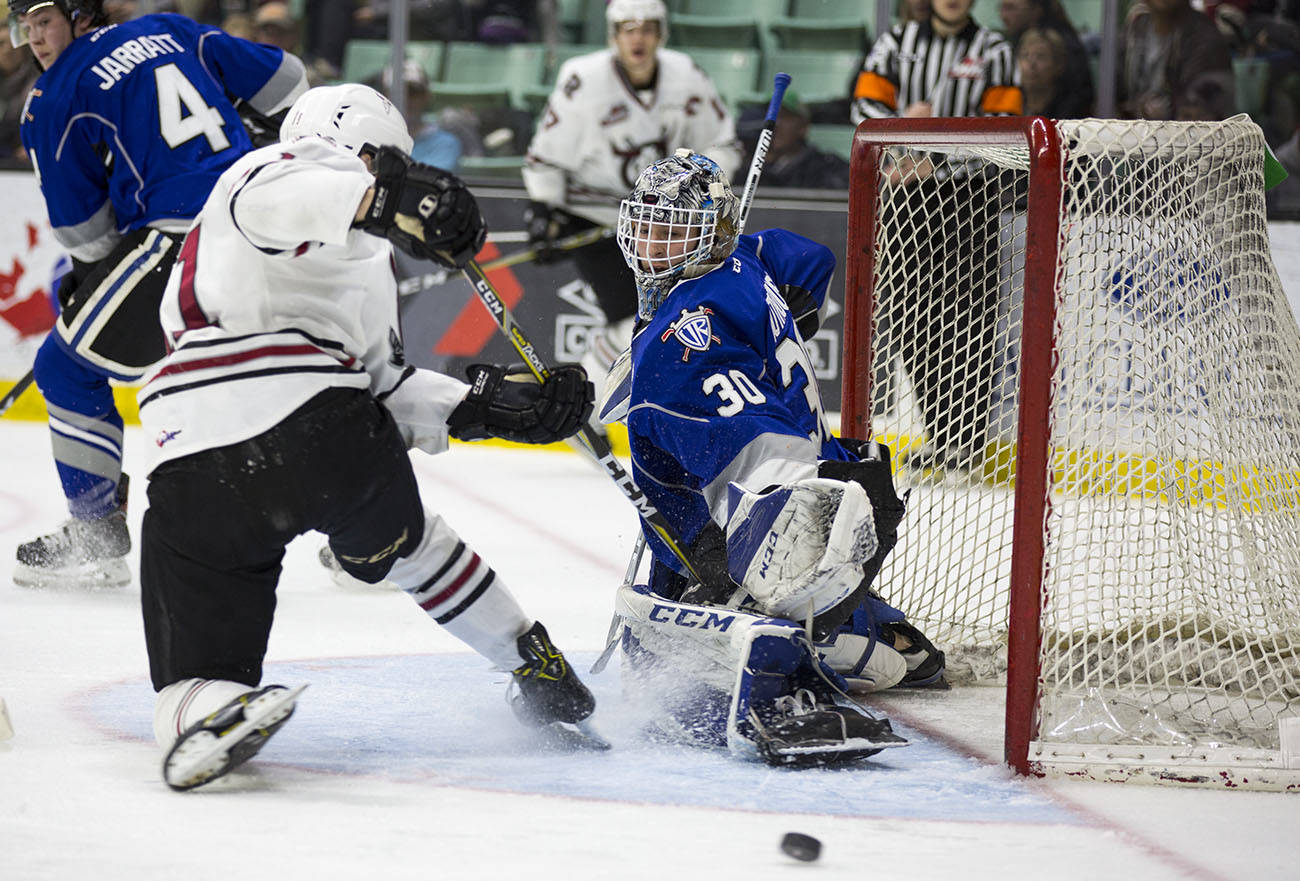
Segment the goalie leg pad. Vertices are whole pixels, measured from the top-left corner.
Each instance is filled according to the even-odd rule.
[[[884,641],[850,632],[837,633],[830,642],[816,644],[822,660],[846,680],[849,691],[856,693],[870,693],[890,688],[902,681],[908,672],[908,664],[903,655]]]
[[[727,554],[731,575],[768,614],[797,620],[824,612],[848,597],[864,578],[864,564],[876,554],[878,545],[872,508],[866,492],[857,483],[813,477],[761,493],[748,492],[734,483],[729,487],[727,541]]]
[[[888,747],[906,745],[906,740],[892,733],[887,720],[836,702],[835,693],[845,682],[819,661],[798,624],[737,610],[669,601],[640,586],[623,585],[616,596],[616,614],[621,622],[625,682],[630,694],[652,705],[657,730],[700,745],[726,745],[735,756],[782,765],[831,764],[859,759]]]

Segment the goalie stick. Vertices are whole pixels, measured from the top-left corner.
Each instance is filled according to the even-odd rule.
[[[697,580],[701,582],[702,567],[690,559],[686,547],[671,524],[648,500],[613,454],[608,441],[588,423],[578,433],[579,440],[637,509],[643,520],[661,539]],[[472,259],[463,270],[467,279],[502,331],[540,382],[549,374],[549,369],[517,323],[487,277],[483,267]],[[741,201],[738,225],[742,232],[772,136],[783,97],[791,81],[790,74],[778,73],[774,79],[773,93],[750,167]],[[638,564],[643,544],[643,537],[639,536],[634,558]]]

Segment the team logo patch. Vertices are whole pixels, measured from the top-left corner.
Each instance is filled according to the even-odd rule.
[[[678,320],[672,323],[661,336],[661,341],[666,343],[671,336],[685,347],[682,359],[687,362],[691,351],[705,352],[713,342],[720,342],[719,338],[712,334],[710,317],[712,310],[706,307],[700,307],[693,311],[683,309]]]

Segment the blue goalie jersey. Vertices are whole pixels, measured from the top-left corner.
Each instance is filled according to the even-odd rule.
[[[21,139],[34,163],[56,238],[81,260],[103,258],[119,234],[162,221],[188,221],[198,213],[221,172],[252,147],[232,101],[242,98],[264,113],[285,105],[303,87],[302,63],[277,48],[237,39],[217,29],[178,15],[160,14],[99,28],[73,41],[33,85],[21,124]]]
[[[733,253],[708,274],[679,283],[633,340],[631,393],[627,418],[634,480],[688,544],[693,541],[710,519],[725,524],[728,482],[784,483],[815,475],[817,460],[849,460],[854,458],[832,435],[825,420],[814,371],[782,292],[789,287],[811,295],[820,308],[834,269],[834,253],[815,242],[785,230],[775,229],[740,237]],[[646,535],[659,560],[681,570],[674,557],[651,530]]]

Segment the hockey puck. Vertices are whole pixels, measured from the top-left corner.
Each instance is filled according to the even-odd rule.
[[[780,846],[784,853],[794,859],[806,862],[812,862],[819,858],[821,850],[821,842],[812,836],[795,832],[788,832],[783,837]]]

